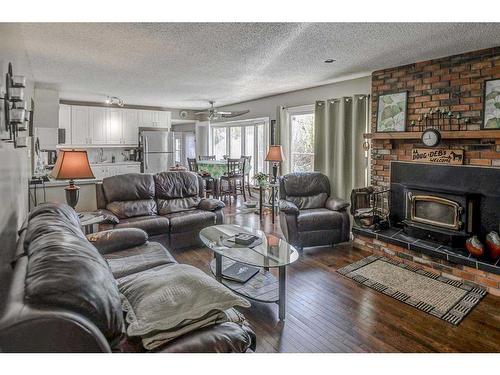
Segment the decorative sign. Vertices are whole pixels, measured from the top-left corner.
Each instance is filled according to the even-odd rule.
[[[460,165],[463,164],[463,150],[459,149],[452,149],[418,148],[414,148],[412,151],[412,161],[416,161],[420,162],[440,164],[456,164]]]

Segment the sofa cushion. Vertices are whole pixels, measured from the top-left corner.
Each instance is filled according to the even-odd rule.
[[[121,219],[119,224],[115,225],[114,229],[115,228],[138,228],[143,230],[150,235],[154,235],[165,234],[169,233],[169,219],[163,216],[153,215],[151,216],[143,216],[124,219]]]
[[[177,171],[170,172],[164,172],[154,175],[154,180],[157,199],[168,199],[192,197],[199,197],[199,178],[197,174],[193,172]]]
[[[174,213],[166,215],[166,216],[170,222],[170,233],[176,233],[198,231],[208,226],[215,225],[216,223],[217,215],[212,211],[207,211],[196,209],[194,210]]]
[[[24,239],[24,250],[28,249],[32,240],[49,233],[71,233],[74,235],[83,239],[85,236],[82,231],[80,221],[76,212],[69,206],[65,204],[53,203],[45,203],[33,208],[29,215],[25,238]]]
[[[155,186],[152,174],[133,173],[131,174],[125,174],[104,178],[102,184],[105,196],[108,203],[116,201],[128,201],[154,199],[155,194]]]
[[[112,345],[118,341],[122,334],[124,325],[120,296],[115,280],[106,262],[89,242],[68,231],[67,233],[57,232],[45,234],[32,240],[29,246],[28,266],[25,281],[25,299],[27,303],[40,306],[51,306],[69,310],[83,315],[96,325]],[[65,220],[62,216],[61,223]]]
[[[93,233],[86,236],[89,242],[90,242],[97,248],[101,255],[127,249],[131,247],[138,246],[146,243],[148,239],[148,236],[146,232],[137,228],[120,228]]]
[[[187,320],[199,319],[214,310],[219,310],[223,311],[235,306],[250,307],[250,303],[245,299],[237,295],[202,271],[192,266],[183,264],[174,264],[155,268],[127,276],[118,280],[118,284],[123,300],[123,308],[127,313],[126,318],[128,325],[127,330],[128,336],[143,336],[155,332],[166,330],[171,330]]]
[[[135,273],[139,272],[162,265],[177,263],[172,256],[161,244],[154,242],[148,242],[147,244],[141,245],[117,252],[104,255],[104,257],[107,261],[115,278],[120,278]]]
[[[157,202],[158,211],[159,215],[164,215],[172,213],[193,210],[197,208],[201,200],[198,196],[194,197],[195,196],[191,197],[180,198],[168,199],[158,199]]]
[[[120,219],[135,217],[140,216],[151,216],[157,214],[157,208],[156,203],[154,199],[140,199],[142,200],[119,201],[114,201],[107,204],[106,209],[110,211]]]
[[[340,228],[342,225],[342,215],[338,212],[329,210],[325,208],[319,208],[317,209],[313,209],[305,210],[301,211],[297,218],[298,228],[298,232],[312,231],[334,229]]]

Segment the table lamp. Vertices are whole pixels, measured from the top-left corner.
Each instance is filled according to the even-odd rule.
[[[74,184],[74,179],[90,179],[95,178],[89,164],[87,151],[83,150],[60,150],[56,163],[50,175],[57,180],[69,180],[69,185],[65,187],[67,203],[74,209],[79,199],[79,187]]]
[[[281,145],[270,145],[269,148],[265,161],[269,161],[272,162],[273,168],[273,183],[276,183],[277,176],[279,163],[283,161],[285,159],[284,158]]]

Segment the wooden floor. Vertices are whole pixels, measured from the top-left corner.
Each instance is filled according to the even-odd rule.
[[[370,255],[347,244],[329,248],[306,249],[300,259],[288,268],[287,278],[287,317],[285,323],[277,319],[278,305],[253,302],[251,308],[242,310],[257,335],[257,352],[500,352],[500,298],[488,294],[471,313],[456,327],[344,277],[334,271],[339,268]],[[278,222],[273,226],[268,215],[261,224],[256,214],[237,214],[234,205],[226,208],[226,222],[262,229],[266,232],[281,235]],[[173,251],[178,262],[191,264],[207,272],[212,253],[207,248]]]

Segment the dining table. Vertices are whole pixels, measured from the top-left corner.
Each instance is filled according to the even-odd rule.
[[[219,196],[219,180],[221,176],[227,174],[227,160],[197,160],[198,170],[199,173],[206,173],[210,175],[214,180],[216,195]],[[249,173],[251,169],[251,165],[247,165],[245,162],[245,166],[244,170],[245,174]]]

